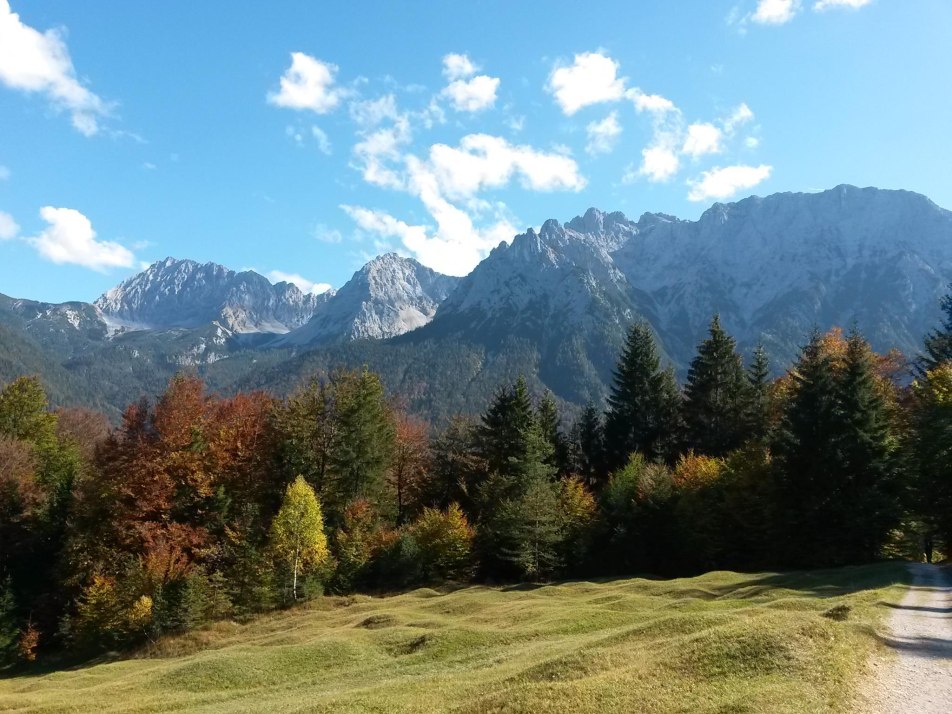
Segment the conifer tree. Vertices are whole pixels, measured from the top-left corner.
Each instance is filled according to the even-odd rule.
[[[898,522],[899,500],[897,477],[898,470],[896,440],[892,432],[887,402],[877,384],[872,350],[855,328],[849,335],[840,386],[843,444],[843,470],[837,475],[842,484],[837,495],[843,509],[839,541],[844,561],[859,561],[870,560],[876,557],[890,530]]]
[[[568,454],[569,448],[568,441],[562,432],[560,424],[560,415],[554,398],[551,392],[547,391],[539,402],[536,415],[541,432],[549,443],[551,450],[550,464],[560,474],[566,474],[568,467]]]
[[[590,402],[583,411],[579,419],[573,427],[571,436],[572,468],[589,486],[599,485],[606,480],[604,430],[601,416],[595,406]]]
[[[540,429],[525,379],[520,376],[514,384],[505,386],[498,391],[482,419],[477,431],[478,448],[489,472],[517,479],[530,465],[530,437]],[[551,447],[544,449],[547,462],[551,457]],[[541,447],[536,442],[535,447]]]
[[[799,566],[835,563],[839,531],[841,506],[838,502],[837,484],[843,467],[842,452],[842,421],[838,386],[832,357],[823,349],[821,335],[815,330],[809,342],[804,348],[793,372],[794,393],[786,409],[775,437],[774,449],[777,455],[778,511],[782,520],[782,544],[788,561]]]
[[[721,327],[719,318],[716,314],[710,323],[709,336],[698,346],[698,353],[691,364],[685,388],[684,417],[688,445],[699,452],[713,456],[721,456],[739,447],[745,440],[745,412],[748,390],[742,359],[736,351],[736,342]]]
[[[676,453],[681,431],[679,415],[681,397],[672,371],[661,369],[660,360],[651,328],[645,321],[632,326],[628,334],[625,347],[615,372],[606,415],[605,436],[610,467],[615,468],[625,464],[631,453],[640,452],[650,459],[672,459]]]
[[[770,427],[770,370],[769,359],[762,343],[755,347],[750,364],[747,369],[747,380],[748,384],[745,420],[745,431],[748,439],[762,441],[767,437]]]
[[[918,361],[919,370],[921,374],[933,369],[944,362],[952,361],[952,292],[941,298],[940,305],[943,315],[941,326],[928,334],[924,341],[925,354],[921,355]],[[949,285],[950,291],[952,290],[952,284]]]
[[[383,386],[377,375],[364,369],[358,372],[336,374],[334,389],[336,424],[333,445],[329,460],[329,483],[321,497],[326,498],[336,521],[349,502],[357,498],[366,498],[378,502],[384,493],[385,476],[393,455],[395,434],[393,413],[385,398]]]

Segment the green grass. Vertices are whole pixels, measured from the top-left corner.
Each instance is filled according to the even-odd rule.
[[[248,624],[224,622],[185,636],[164,640],[136,657],[57,672],[0,679],[0,712],[36,711],[341,712],[612,712],[807,712],[845,710],[871,651],[877,646],[873,631],[883,612],[880,602],[897,600],[907,572],[899,563],[805,573],[750,575],[716,571],[696,578],[664,581],[633,579],[508,588],[470,587],[442,594],[426,588],[393,597],[324,598],[298,609],[259,618]]]

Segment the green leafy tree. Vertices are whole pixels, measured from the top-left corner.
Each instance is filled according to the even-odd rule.
[[[605,434],[610,466],[617,468],[626,462],[631,453],[643,453],[649,460],[661,459],[672,460],[677,453],[681,436],[680,409],[681,396],[672,371],[662,369],[652,330],[645,321],[632,326],[628,334],[625,347],[615,372],[606,415]]]
[[[947,549],[952,545],[952,362],[944,362],[924,374],[913,386],[915,401],[915,434],[913,449],[918,478],[917,503],[925,517],[930,531],[940,536]]]
[[[736,342],[721,327],[719,318],[716,314],[711,321],[708,338],[699,345],[697,354],[691,364],[685,386],[683,411],[688,445],[703,454],[721,456],[740,446],[747,437],[745,420],[748,392],[748,385],[741,358],[736,349]]]
[[[417,544],[421,572],[425,580],[441,579],[445,580],[466,578],[472,573],[472,550],[474,531],[459,506],[453,502],[445,511],[425,508],[410,530]]]
[[[287,488],[283,503],[272,523],[271,530],[271,546],[275,555],[292,569],[292,599],[297,600],[299,572],[308,567],[318,566],[327,560],[329,554],[320,505],[314,491],[300,475]]]

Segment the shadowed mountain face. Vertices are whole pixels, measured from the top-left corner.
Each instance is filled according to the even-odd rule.
[[[952,280],[952,214],[915,193],[843,186],[816,194],[782,194],[711,206],[696,222],[648,212],[637,221],[593,209],[565,224],[552,220],[499,246],[464,279],[440,275],[409,259],[390,254],[372,260],[336,293],[309,295],[286,283],[274,285],[252,271],[236,273],[220,266],[168,259],[127,280],[92,304],[50,304],[0,299],[0,323],[19,337],[0,346],[1,380],[33,364],[68,386],[71,373],[84,385],[79,401],[120,404],[161,387],[162,380],[182,367],[198,368],[218,390],[266,386],[284,392],[313,369],[366,365],[381,372],[391,389],[404,395],[414,410],[437,418],[482,408],[495,386],[524,372],[535,389],[549,388],[568,406],[603,398],[628,324],[646,317],[656,331],[664,354],[681,372],[686,369],[714,311],[746,352],[762,340],[779,372],[792,361],[811,330],[856,324],[880,351],[896,348],[912,356],[939,317],[938,300]]]

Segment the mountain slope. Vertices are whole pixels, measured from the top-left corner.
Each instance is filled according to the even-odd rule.
[[[369,262],[320,308],[308,323],[275,342],[279,346],[311,347],[364,339],[384,339],[403,334],[422,326],[431,320],[439,305],[457,286],[459,279],[437,273],[414,260],[388,253]]]
[[[108,318],[133,329],[193,328],[217,322],[231,333],[285,333],[304,324],[331,295],[305,294],[294,285],[284,282],[273,285],[264,277],[252,271],[236,272],[214,263],[199,264],[193,261],[168,258],[154,264],[102,295],[94,303]]]

